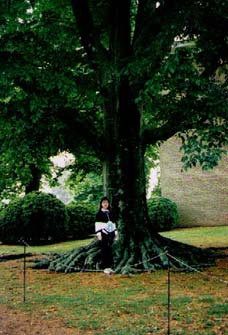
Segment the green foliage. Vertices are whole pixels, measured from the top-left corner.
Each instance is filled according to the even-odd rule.
[[[181,4],[168,6],[165,2],[159,4],[158,9],[153,2],[142,5],[140,11],[138,4],[132,1],[130,8],[130,21],[132,40],[132,55],[124,61],[124,66],[120,69],[110,62],[110,56],[106,59],[97,49],[97,44],[93,46],[96,51],[96,59],[92,60],[86,57],[87,50],[79,36],[79,23],[75,20],[70,3],[66,0],[50,1],[39,0],[35,3],[31,1],[4,2],[1,7],[1,21],[0,34],[1,38],[0,93],[1,156],[0,163],[0,191],[17,191],[32,180],[31,164],[35,165],[43,173],[47,174],[50,167],[48,158],[60,149],[68,149],[74,153],[79,149],[88,152],[88,146],[99,151],[96,140],[102,129],[104,102],[102,92],[106,92],[114,82],[115,77],[119,78],[123,74],[129,77],[136,101],[142,112],[142,120],[145,128],[149,127],[155,130],[165,124],[170,124],[171,129],[176,122],[180,125],[179,131],[188,129],[190,125],[199,128],[206,120],[213,120],[215,115],[219,114],[227,120],[227,111],[225,114],[227,83],[226,53],[223,53],[226,18],[224,14],[227,8],[225,2],[220,1],[218,7],[213,0],[210,5],[201,3]],[[90,3],[95,29],[99,34],[100,41],[108,55],[113,46],[111,44],[113,28],[110,19],[111,2],[100,1],[99,6]],[[213,141],[213,131],[210,131],[201,153],[196,160],[206,168],[216,165],[221,155],[220,143]],[[228,124],[224,124],[224,131],[214,123],[211,127],[221,134],[221,144],[225,143]],[[187,154],[185,166],[195,165],[196,156]],[[139,33],[138,28],[141,24],[138,20],[141,14],[145,15],[147,24]],[[223,75],[223,81],[214,80],[209,74],[216,71]],[[208,23],[207,16],[216,22],[216,29]],[[214,144],[215,151],[205,147],[208,141]],[[182,147],[187,150],[192,141]],[[93,63],[97,64],[98,71],[94,71]],[[192,152],[197,147],[193,143]]]
[[[74,195],[74,201],[77,205],[79,203],[86,207],[87,206],[94,209],[94,210],[97,209],[98,204],[100,200],[103,195],[102,180],[101,173],[100,175],[95,172],[92,172],[86,173],[86,171],[81,170],[81,171],[76,174],[75,176],[74,172],[68,183]]]
[[[83,56],[83,52],[76,32],[74,19],[69,1],[54,1],[47,2],[42,0],[35,3],[29,1],[23,2],[10,2],[9,7],[5,4],[1,7],[2,21],[0,29],[1,42],[0,53],[1,58],[0,71],[0,124],[1,128],[0,143],[1,147],[0,168],[0,191],[2,198],[9,192],[16,193],[23,191],[25,186],[29,184],[32,179],[31,165],[39,169],[41,174],[48,174],[50,169],[49,157],[56,154],[60,150],[69,149],[74,152],[79,146],[81,151],[89,152],[84,140],[85,128],[90,126],[91,116],[95,117],[99,105],[98,101],[100,98],[92,88],[94,82],[91,76],[91,71]],[[85,116],[87,124],[83,126],[81,120]]]
[[[65,205],[53,195],[37,192],[32,192],[22,198],[16,200],[8,205],[2,212],[0,220],[0,241],[7,243],[17,243],[22,237],[27,243],[35,244],[51,242],[63,240],[66,236],[66,229],[68,220]]]
[[[154,231],[167,231],[173,229],[177,227],[178,221],[178,213],[176,204],[174,202],[167,198],[156,196],[157,197],[153,197],[148,200],[148,206],[149,214],[152,226],[151,225],[151,230]]]
[[[224,139],[224,134],[228,133],[228,130],[226,122],[219,120],[215,120],[213,125],[209,124],[207,129],[197,130],[191,130],[183,134],[178,134],[182,141],[181,149],[184,153],[182,160],[183,164],[183,168],[186,170],[192,167],[200,164],[203,170],[207,170],[211,169],[216,166],[217,166],[223,155],[228,154],[224,146],[228,144],[228,140]]]
[[[148,189],[150,180],[150,175],[151,169],[155,168],[159,166],[159,145],[157,144],[153,145],[148,145],[146,149],[145,156],[145,166],[146,184],[146,189]]]
[[[78,205],[74,203],[72,203],[67,206],[67,211],[69,219],[68,228],[68,237],[72,239],[80,239],[87,238],[89,234],[93,234],[94,232],[95,218],[95,211],[93,207],[91,206],[85,205],[81,205],[83,204]]]
[[[161,197],[162,193],[161,188],[160,177],[158,177],[158,182],[155,186],[152,192],[152,197],[154,196]]]

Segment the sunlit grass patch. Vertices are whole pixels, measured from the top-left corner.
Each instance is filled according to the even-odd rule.
[[[92,239],[86,239],[84,240],[76,240],[57,243],[53,244],[37,246],[30,246],[26,247],[26,252],[33,253],[33,254],[54,253],[60,253],[72,250],[72,249],[81,247],[82,246],[86,245],[91,242]],[[24,252],[24,246],[22,245],[8,245],[0,244],[0,255],[3,254],[19,254]]]
[[[183,228],[177,229],[167,232],[161,233],[163,236],[185,243],[193,245],[199,247],[207,248],[212,247],[228,247],[228,226],[219,226],[215,227],[205,227]]]

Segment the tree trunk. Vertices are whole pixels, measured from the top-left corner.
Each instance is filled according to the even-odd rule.
[[[115,191],[112,198],[115,211],[117,206],[118,217],[118,223],[119,239],[114,248],[115,258],[114,256],[116,272],[122,271],[126,271],[126,267],[142,261],[142,257],[146,257],[146,243],[151,240],[149,230],[149,219],[147,210],[145,184],[144,157],[144,149],[142,144],[141,131],[141,117],[140,112],[134,102],[131,92],[128,80],[125,76],[120,81],[117,108],[116,112],[118,122],[115,125],[115,131],[118,139],[112,144],[116,146],[114,152],[116,157],[112,156],[112,161],[108,161],[107,165],[111,166],[115,160],[115,169],[118,173],[117,176],[115,172],[109,176],[110,189]]]
[[[189,257],[188,253],[190,249],[193,256],[194,261],[205,260],[203,253],[191,246],[189,250],[183,245],[164,238],[154,231],[149,218],[147,207],[145,183],[145,166],[144,157],[145,149],[143,145],[141,117],[140,111],[135,104],[127,77],[122,77],[118,89],[118,101],[114,104],[115,110],[109,109],[106,113],[106,122],[112,119],[113,129],[112,134],[109,140],[111,154],[107,153],[106,171],[108,171],[106,183],[111,191],[111,197],[114,209],[118,214],[118,225],[119,239],[114,245],[114,268],[116,272],[126,273],[130,272],[134,269],[149,270],[147,269],[163,268],[168,266],[168,258],[167,254],[171,249],[175,254],[188,262]],[[180,265],[170,259],[170,264],[176,267],[180,267]],[[110,132],[110,126],[108,123],[107,127]],[[115,120],[113,120],[113,115],[115,115]]]
[[[31,164],[30,167],[31,174],[31,178],[27,185],[25,187],[25,194],[27,194],[33,191],[37,191],[39,190],[41,175],[41,171],[33,164]]]

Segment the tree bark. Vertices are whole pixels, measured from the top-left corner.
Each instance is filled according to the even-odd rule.
[[[33,164],[31,164],[30,167],[31,174],[31,178],[27,185],[25,187],[25,194],[27,194],[33,191],[37,191],[39,190],[41,175],[41,171]]]

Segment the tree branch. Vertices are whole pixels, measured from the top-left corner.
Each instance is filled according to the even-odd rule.
[[[139,0],[138,10],[136,18],[136,23],[134,35],[133,40],[133,46],[135,50],[149,48],[151,43],[154,39],[162,30],[164,25],[171,19],[175,19],[174,13],[176,10],[176,1],[172,0],[166,1],[157,8],[155,2],[148,0]]]
[[[154,144],[159,141],[164,141],[168,139],[177,133],[178,131],[183,130],[182,126],[179,124],[171,126],[169,122],[158,128],[148,128],[144,130],[143,135],[143,139],[142,141],[144,146],[148,145],[149,144]]]
[[[92,64],[93,68],[97,68],[99,63],[101,60],[106,61],[108,60],[108,53],[102,44],[98,33],[93,22],[91,11],[89,7],[88,0],[71,0],[72,7],[81,39],[82,46],[83,46],[86,52],[89,62]]]
[[[131,0],[125,0],[124,2],[120,0],[111,1],[110,11],[112,16],[111,17],[111,21],[110,44],[110,51],[114,58],[114,63],[118,60],[123,60],[129,56],[131,52],[131,47],[130,38],[131,34],[130,17],[130,12]]]

